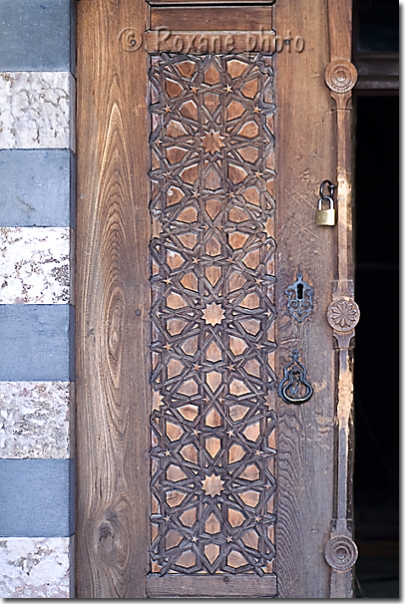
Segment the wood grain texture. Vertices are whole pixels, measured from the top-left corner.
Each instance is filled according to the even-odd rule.
[[[160,27],[165,27],[172,31],[236,31],[240,30],[245,31],[257,31],[264,30],[268,31],[272,25],[272,7],[218,7],[214,9],[210,7],[187,7],[177,8],[167,7],[151,8],[151,29],[157,29]]]
[[[277,579],[275,575],[269,575],[265,577],[260,577],[244,574],[246,575],[188,576],[181,576],[168,575],[161,577],[154,575],[149,575],[147,579],[148,593],[149,597],[209,597],[213,598],[222,597],[230,598],[241,597],[247,598],[252,597],[275,597],[277,593]]]
[[[335,269],[334,228],[315,226],[315,214],[320,183],[325,179],[334,177],[333,122],[327,88],[324,83],[324,70],[329,60],[327,11],[324,0],[293,0],[275,5],[275,32],[289,31],[304,38],[305,48],[302,54],[282,52],[275,58],[276,94],[277,188],[276,239],[278,243],[277,259],[279,326],[278,338],[279,348],[277,376],[283,376],[282,368],[289,362],[292,349],[297,348],[307,369],[307,378],[314,388],[313,398],[301,406],[287,405],[278,398],[278,487],[275,572],[278,577],[279,598],[327,598],[329,594],[330,569],[324,559],[323,551],[328,538],[333,511],[334,431],[334,401],[333,338],[324,315],[332,294],[331,282]],[[314,311],[301,324],[293,320],[286,309],[286,288],[294,283],[299,269],[308,285],[314,288]]]
[[[352,29],[352,0],[343,0],[338,2],[328,2],[329,43],[330,49],[330,61],[337,59],[351,59]]]
[[[146,3],[139,1],[82,0],[78,5],[78,157],[77,290],[78,310],[77,352],[77,460],[78,464],[77,535],[77,598],[132,598],[145,596],[148,541],[147,524],[148,512],[148,413],[150,397],[148,382],[148,333],[149,301],[147,247],[149,238],[147,169],[148,120],[145,100],[147,71],[146,53],[126,53],[119,41],[120,31],[137,24],[143,31],[146,27]]]

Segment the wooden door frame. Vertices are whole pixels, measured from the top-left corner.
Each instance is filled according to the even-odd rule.
[[[146,58],[133,59],[139,37],[149,26],[146,0],[117,0],[113,4],[100,0],[81,0],[78,7],[78,152],[77,287],[77,570],[78,598],[98,597],[145,598],[148,561],[148,448],[149,402],[151,395],[149,380],[149,351],[140,347],[134,364],[134,342],[148,342],[150,300],[147,258],[150,235],[147,174],[148,112],[142,92],[147,76]],[[314,0],[299,0],[311,46],[318,35],[329,37],[330,55],[322,57],[315,71],[310,64],[308,68],[318,80],[325,111],[325,130],[331,129],[336,115],[337,158],[329,150],[319,132],[313,142],[326,156],[317,174],[308,174],[301,141],[287,136],[284,147],[297,162],[284,178],[278,178],[279,203],[297,193],[295,177],[301,185],[300,197],[308,202],[307,216],[313,215],[314,185],[331,176],[338,181],[338,245],[345,253],[338,256],[334,234],[328,233],[329,262],[336,262],[335,295],[330,282],[322,296],[354,299],[350,288],[351,254],[347,226],[350,221],[350,91],[355,82],[351,66],[351,0],[316,0],[322,15],[321,31],[313,22]],[[347,524],[348,467],[351,453],[351,369],[348,349],[355,329],[343,336],[336,328],[332,334],[340,346],[335,372],[340,394],[336,412],[333,395],[325,402],[324,429],[333,430],[333,420],[340,422],[337,440],[338,458],[331,445],[319,467],[314,457],[309,465],[301,445],[315,417],[305,412],[294,417],[285,411],[281,421],[290,433],[299,417],[303,440],[297,440],[294,449],[295,461],[303,473],[294,477],[303,488],[299,502],[309,512],[315,491],[304,484],[308,467],[329,475],[328,495],[320,527],[299,539],[308,556],[290,550],[290,559],[279,566],[280,597],[351,597],[351,572],[339,569],[332,552],[327,563],[319,564],[318,575],[311,574],[311,558],[330,544],[351,542],[351,531]],[[300,87],[305,87],[298,64],[286,53],[278,57],[280,66],[284,63],[284,79],[296,78],[293,95],[281,82],[280,97],[285,106],[299,107]],[[337,89],[333,77],[327,79],[331,97],[323,81],[324,69],[330,62],[347,72],[346,90]],[[276,9],[298,30],[303,25],[294,1],[281,3]],[[291,112],[289,117],[312,126],[307,107]],[[296,508],[285,521],[300,531],[300,512]],[[285,473],[278,487],[287,496],[292,477]],[[334,465],[340,499],[340,508],[333,500]],[[278,533],[279,542],[288,549],[291,535]]]

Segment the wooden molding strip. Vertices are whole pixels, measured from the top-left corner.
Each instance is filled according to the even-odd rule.
[[[179,7],[213,7],[242,5],[246,7],[264,6],[268,7],[273,6],[276,2],[276,0],[204,0],[200,1],[196,0],[147,0],[147,3],[152,7],[156,6],[163,7],[172,7],[170,8]]]
[[[357,70],[351,62],[351,46],[352,4],[350,0],[328,0],[330,51],[330,62],[325,69],[325,80],[336,108],[336,134],[337,228],[337,279],[334,284],[333,299],[327,310],[327,319],[338,347],[337,376],[337,464],[335,517],[332,521],[331,534],[325,549],[325,558],[331,569],[330,598],[352,598],[352,578],[351,569],[357,560],[357,548],[352,539],[351,527],[348,521],[349,499],[349,465],[352,454],[351,447],[351,425],[353,402],[353,370],[349,347],[360,316],[359,309],[354,299],[352,247],[351,174],[351,92],[357,80]]]
[[[177,30],[190,32],[203,30],[220,32],[228,30],[242,31],[259,30],[267,30],[271,29],[273,8],[266,6],[253,7],[239,6],[233,7],[229,6],[212,8],[199,6],[191,7],[159,7],[151,8],[150,15],[150,21],[152,30],[164,27],[172,31]]]
[[[181,575],[168,575],[162,576],[151,574],[147,576],[147,593],[149,597],[249,597],[253,594],[257,597],[275,597],[277,594],[277,579],[274,574],[261,576],[251,574],[229,575],[195,575],[191,576]]]
[[[398,53],[359,53],[354,56],[353,61],[358,72],[358,80],[355,86],[356,93],[363,91],[371,90],[386,91],[391,94],[395,94],[395,91],[399,91],[399,57]]]

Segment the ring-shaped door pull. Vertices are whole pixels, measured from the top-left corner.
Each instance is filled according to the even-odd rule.
[[[292,359],[291,363],[287,364],[284,369],[284,378],[280,383],[278,387],[278,393],[279,395],[285,403],[299,405],[308,401],[311,397],[313,393],[313,388],[306,378],[306,369],[304,365],[299,362],[299,354],[297,349],[294,349],[290,356]]]

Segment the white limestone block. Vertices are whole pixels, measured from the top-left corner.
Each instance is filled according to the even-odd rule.
[[[73,273],[71,263],[73,244],[72,233],[70,227],[0,227],[0,304],[65,304],[72,302],[71,295],[71,277]]]
[[[72,144],[74,140],[74,123],[75,85],[73,77],[67,72],[0,72],[0,149],[18,148],[23,149],[50,148],[75,148]]]
[[[39,458],[66,459],[74,456],[74,383],[64,382],[0,382],[0,458]]]
[[[74,598],[73,573],[74,537],[50,538],[12,538],[0,538],[0,598]]]

